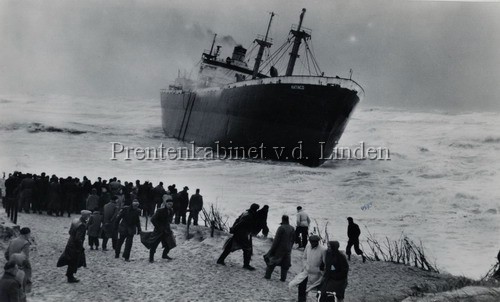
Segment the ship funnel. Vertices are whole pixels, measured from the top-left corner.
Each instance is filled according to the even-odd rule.
[[[245,58],[246,52],[247,50],[243,47],[241,45],[237,45],[234,49],[232,56],[232,61],[235,62],[233,61],[243,62]]]

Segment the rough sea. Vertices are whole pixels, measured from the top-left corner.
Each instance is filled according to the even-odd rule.
[[[352,216],[361,227],[364,250],[368,249],[366,238],[368,231],[381,241],[387,237],[397,240],[403,232],[417,242],[421,240],[429,257],[441,270],[476,278],[483,276],[494,263],[500,246],[500,113],[480,113],[452,114],[440,112],[419,112],[390,108],[369,107],[362,102],[356,109],[339,143],[343,147],[356,148],[362,142],[367,146],[388,148],[391,160],[330,160],[321,167],[311,168],[292,163],[248,160],[138,160],[124,161],[122,157],[111,161],[111,142],[118,142],[126,146],[156,148],[162,143],[167,147],[181,147],[187,145],[165,137],[162,131],[159,99],[93,98],[89,97],[5,95],[0,97],[0,173],[18,171],[81,177],[85,175],[91,179],[117,177],[123,181],[148,180],[156,184],[161,180],[167,185],[174,183],[179,187],[189,186],[191,194],[199,187],[206,203],[213,203],[229,217],[228,224],[253,202],[270,205],[269,221],[272,234],[278,225],[282,214],[295,215],[295,207],[301,204],[322,230],[328,220],[328,235],[339,240],[344,248],[347,241],[346,229],[348,216]]]

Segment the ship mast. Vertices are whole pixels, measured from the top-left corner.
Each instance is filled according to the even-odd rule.
[[[214,34],[214,36],[210,51],[209,55],[211,56],[213,51],[214,46],[216,39],[217,34]]]
[[[270,12],[271,16],[270,19],[264,40],[260,39],[255,39],[255,40],[259,45],[259,50],[257,56],[255,60],[255,65],[254,65],[252,78],[254,79],[257,77],[259,70],[260,65],[262,61],[262,57],[264,52],[264,50],[266,47],[268,48],[273,44],[267,41],[270,28],[272,20],[275,15],[274,12]]]
[[[288,64],[286,72],[286,76],[288,76],[292,75],[296,60],[299,56],[298,53],[302,39],[306,39],[310,37],[310,35],[304,31],[301,31],[302,24],[303,20],[306,10],[304,7],[301,14],[299,24],[296,30],[291,29],[291,33],[294,37],[294,42],[292,50],[290,54],[290,58]]]

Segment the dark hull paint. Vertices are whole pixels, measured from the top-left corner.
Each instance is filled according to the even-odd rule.
[[[265,146],[264,157],[277,160],[294,161],[310,166],[319,166],[329,157],[342,134],[352,111],[359,101],[358,92],[337,86],[300,85],[302,89],[292,89],[292,84],[274,84],[270,85],[255,85],[206,91],[200,90],[191,92],[175,93],[167,91],[161,93],[162,125],[165,135],[202,146],[217,147],[217,141],[219,147],[236,147],[245,148]],[[260,154],[261,148],[251,155]]]

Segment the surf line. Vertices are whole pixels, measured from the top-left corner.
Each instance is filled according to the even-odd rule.
[[[351,150],[351,148],[347,147],[339,147],[337,146],[333,148],[333,151],[330,156],[326,157],[324,155],[329,153],[325,151],[325,142],[319,142],[320,146],[320,159],[333,160],[341,159],[354,160],[391,160],[390,156],[390,152],[388,148],[384,147],[371,147],[373,146],[366,147],[365,142],[361,141],[357,147]]]

